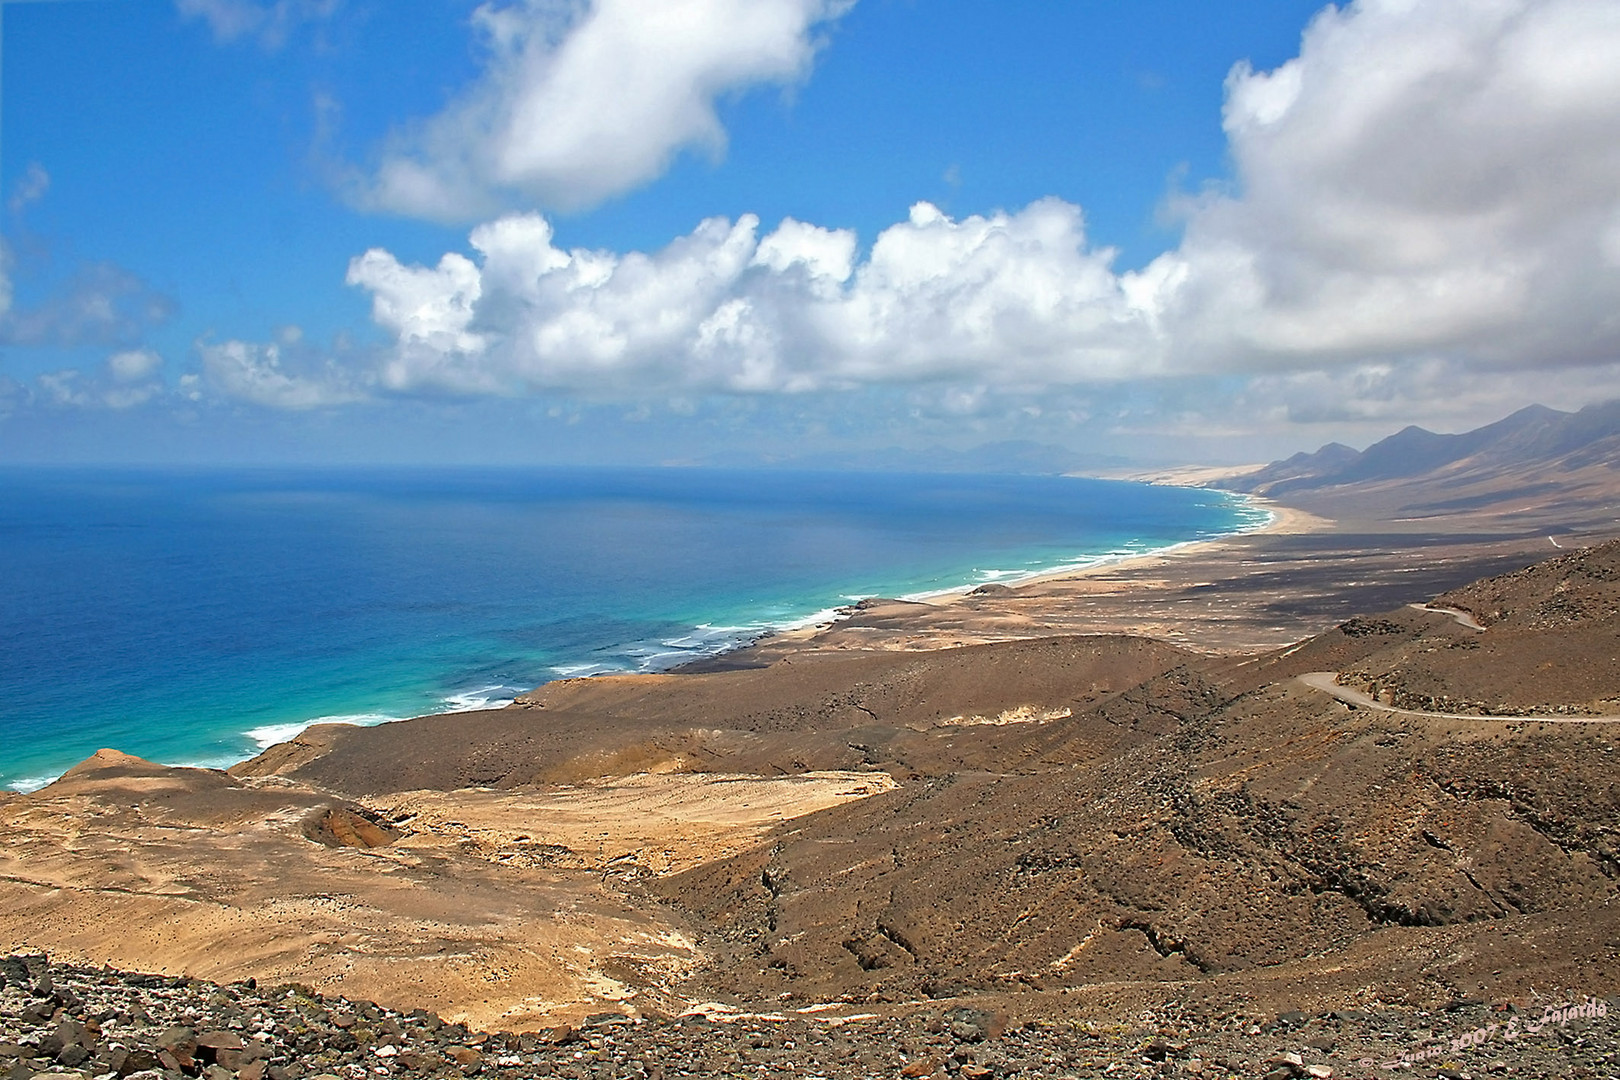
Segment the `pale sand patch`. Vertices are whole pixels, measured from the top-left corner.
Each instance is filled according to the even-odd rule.
[[[1272,515],[1269,522],[1237,533],[1209,540],[1184,543],[1163,550],[1113,559],[1090,566],[1058,570],[1021,580],[1015,584],[1020,593],[1031,598],[1040,596],[1042,585],[1073,583],[1106,576],[1124,570],[1135,570],[1170,565],[1189,558],[1215,556],[1233,549],[1235,543],[1243,538],[1261,535],[1296,535],[1330,531],[1337,524],[1332,520],[1255,496],[1247,496],[1248,502]],[[971,594],[975,586],[941,595],[941,602],[954,602]]]
[[[718,774],[640,774],[575,785],[526,790],[411,791],[375,800],[372,804],[408,833],[393,850],[436,851],[448,844],[468,846],[483,858],[501,864],[638,875],[677,873],[704,862],[731,857],[753,846],[766,831],[783,821],[897,788],[889,774],[869,772],[810,772],[779,778]]]
[[[1266,467],[1266,463],[1226,466],[1173,466],[1150,470],[1130,469],[1079,474],[1071,474],[1104,479],[1127,480],[1165,486],[1188,486],[1205,487],[1216,486],[1222,482],[1246,476]]]
[[[237,783],[219,773],[158,767],[121,755],[98,755],[87,770],[37,794],[0,800],[0,949],[41,949],[68,961],[231,981],[290,982],[406,1008],[424,1007],[484,1028],[528,1028],[609,1008],[679,1010],[690,1004],[682,995],[683,979],[704,961],[687,927],[666,908],[632,898],[619,886],[626,876],[666,872],[745,850],[772,824],[893,788],[886,774],[818,774],[772,779],[687,775],[642,776],[545,791],[410,793],[374,809],[416,812],[399,844],[368,850],[327,847],[305,838],[305,822],[333,803],[326,795],[280,778]],[[544,843],[568,855],[548,860]]]
[[[1053,709],[1045,709],[1032,705],[1026,705],[1003,711],[995,716],[975,715],[954,717],[936,726],[1004,726],[1022,724],[1042,724],[1072,716],[1072,709],[1065,707]]]

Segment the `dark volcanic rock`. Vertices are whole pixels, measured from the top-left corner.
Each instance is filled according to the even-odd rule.
[[[377,815],[360,807],[339,806],[317,811],[306,819],[303,830],[305,837],[328,846],[368,849],[388,846],[398,839],[400,834]]]
[[[1612,1076],[1619,1044],[1609,1002],[1590,999],[1552,1002],[1531,1008],[1463,1002],[1433,1013],[1378,1005],[1359,1013],[1256,1015],[1240,1007],[1211,1010],[1188,1003],[1144,1011],[1131,1026],[1092,1023],[1080,1016],[1008,1026],[1002,1017],[971,1005],[828,1015],[719,1013],[714,1020],[635,1020],[608,1013],[560,1034],[472,1033],[418,1014],[393,1012],[366,1002],[328,1001],[289,987],[272,990],[133,976],[106,969],[57,968],[58,982],[85,1003],[83,1015],[62,1017],[47,1033],[21,1020],[17,987],[0,990],[0,1076],[10,1079],[118,1076],[141,1080],[294,1080],[497,1076],[513,1080],[788,1075],[829,1080],[942,1077],[964,1080],[1145,1074],[1211,1077],[1384,1075],[1396,1069],[1449,1069],[1459,1075]],[[342,1031],[331,1020],[347,1012],[399,1033],[358,1053],[321,1049],[325,1037]],[[92,1057],[80,1041],[65,1041],[63,1051],[77,1050],[72,1065],[37,1056],[50,1037],[91,1033],[91,1014],[105,1016],[103,1036],[117,1046]],[[181,1068],[154,1065],[154,1057],[193,1046],[201,1052],[253,1054],[235,1067],[196,1061]],[[299,1049],[302,1034],[315,1035],[314,1049]],[[155,1023],[132,1022],[138,1009]]]

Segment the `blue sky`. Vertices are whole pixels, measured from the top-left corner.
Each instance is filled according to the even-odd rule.
[[[1573,408],[1620,392],[1620,76],[1620,4],[1587,0],[1374,0],[1325,10],[1313,2],[969,3],[952,0],[507,0],[46,0],[5,4],[1,229],[10,297],[0,315],[0,461],[744,461],[1022,439],[1151,461],[1260,459],[1338,438],[1364,443],[1411,421],[1446,430],[1484,422],[1532,400]]]

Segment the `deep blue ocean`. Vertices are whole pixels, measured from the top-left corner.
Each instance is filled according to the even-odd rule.
[[[865,595],[914,596],[1146,551],[1253,527],[1267,515],[1221,492],[1053,477],[788,473],[675,469],[419,470],[0,471],[0,786],[31,789],[104,746],[165,762],[225,766],[321,718],[363,723],[494,703],[562,675],[660,669],[746,641],[766,630],[805,623]]]

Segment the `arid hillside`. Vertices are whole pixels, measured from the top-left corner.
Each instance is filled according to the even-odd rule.
[[[1264,1015],[1620,991],[1620,789],[1615,778],[1616,619],[1620,617],[1620,542],[1453,590],[1435,602],[1356,617],[1289,647],[1251,656],[1211,655],[1127,635],[1071,635],[934,650],[809,648],[727,671],[553,682],[505,709],[364,728],[319,727],[226,773],[158,767],[107,751],[39,793],[4,800],[0,936],[76,960],[228,978],[288,979],[477,1023],[521,1027],[601,1010],[671,1014],[711,1000],[739,1009],[901,1010],[954,1001],[1022,1017],[1127,1017],[1174,1000],[1185,1015]]]
[[[1472,655],[1460,644],[1493,640],[1444,614],[1403,609],[1351,623],[1289,651],[1239,662],[1190,661],[1069,717],[1037,725],[973,771],[910,763],[918,775],[895,792],[785,826],[768,846],[658,882],[658,895],[716,927],[727,958],[706,977],[741,998],[856,996],[895,1001],[986,992],[1012,993],[1028,1008],[1144,1006],[1169,994],[1277,1009],[1349,1007],[1371,998],[1431,1004],[1459,998],[1514,997],[1548,985],[1613,987],[1620,974],[1617,952],[1620,802],[1613,761],[1620,725],[1438,719],[1348,706],[1296,680],[1296,675],[1374,666],[1393,649],[1420,656]]]
[[[1332,443],[1313,453],[1302,453],[1247,474],[1220,480],[1219,487],[1262,495],[1332,517],[1356,516],[1431,523],[1469,517],[1499,530],[1522,527],[1557,532],[1613,528],[1620,485],[1620,402],[1609,402],[1569,413],[1534,405],[1473,431],[1447,435],[1412,426],[1360,451]]]
[[[1434,603],[1461,613],[1485,632],[1476,631],[1440,648],[1375,621],[1361,624],[1368,637],[1382,640],[1381,646],[1356,662],[1341,682],[1357,685],[1383,701],[1409,708],[1466,714],[1603,716],[1620,714],[1620,549],[1608,545],[1557,557],[1522,571],[1492,578],[1443,594]]]

